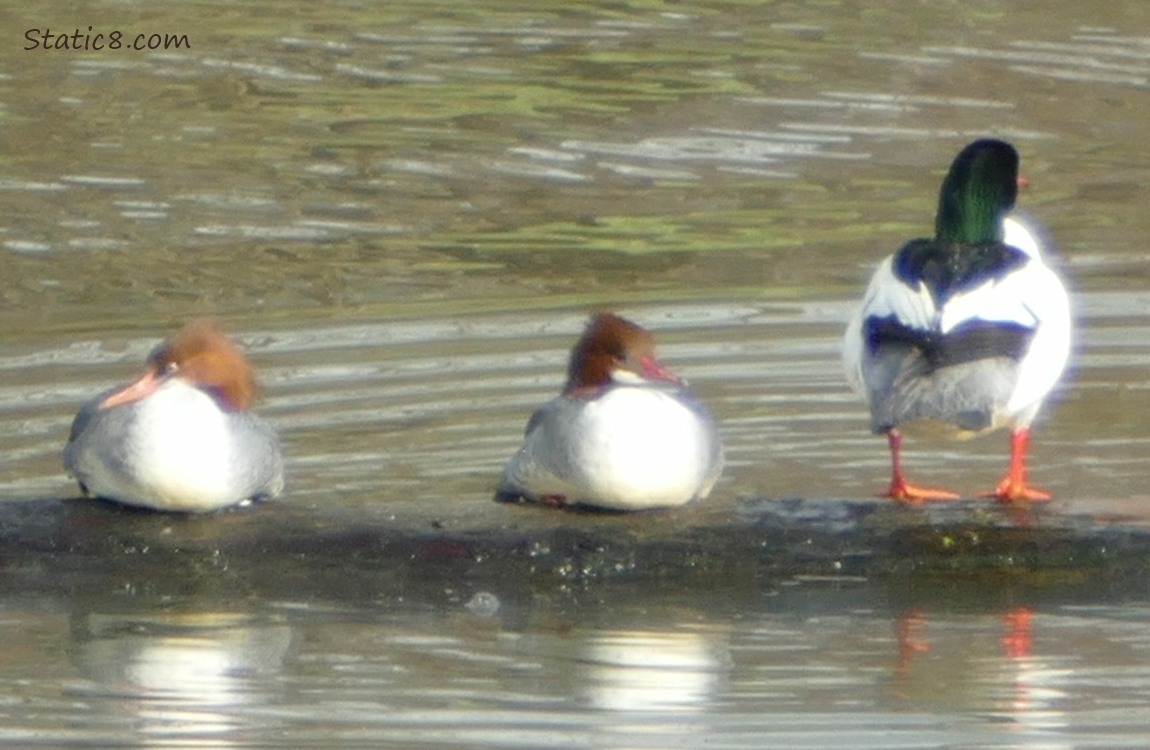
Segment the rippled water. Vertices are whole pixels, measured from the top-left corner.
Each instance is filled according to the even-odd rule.
[[[1037,430],[1032,471],[1063,511],[1146,518],[1150,343],[1147,190],[1150,59],[1150,7],[984,3],[855,3],[569,4],[558,10],[527,3],[79,3],[64,10],[0,1],[2,27],[188,33],[191,49],[144,52],[22,50],[22,37],[0,47],[0,470],[0,499],[27,502],[75,495],[58,462],[72,413],[93,392],[132,375],[157,340],[193,316],[216,315],[250,350],[266,388],[261,410],[282,431],[289,451],[289,507],[332,525],[382,518],[413,529],[564,524],[670,532],[731,517],[748,497],[865,498],[885,480],[887,457],[839,372],[838,339],[871,265],[905,239],[928,231],[938,182],[952,154],[968,139],[990,133],[1016,142],[1031,184],[1021,203],[1050,229],[1075,295],[1079,332],[1074,368]],[[956,606],[945,585],[898,597],[875,581],[796,582],[784,592],[702,591],[688,583],[672,595],[541,586],[534,599],[486,601],[465,585],[377,603],[370,591],[307,599],[171,595],[163,581],[117,587],[92,571],[93,595],[3,590],[0,620],[8,655],[0,669],[0,738],[18,745],[244,746],[270,743],[474,747],[1142,747],[1147,731],[1146,591],[1100,587],[1099,598],[991,583]],[[707,504],[651,519],[576,517],[490,503],[492,485],[532,409],[560,388],[566,351],[592,308],[615,307],[658,333],[664,363],[689,379],[720,421],[730,466]],[[962,444],[911,444],[914,474],[971,493],[991,488],[1006,461],[1003,436]]]
[[[33,628],[42,644],[69,641],[67,660],[45,664],[19,653],[5,660],[2,739],[23,746],[113,745],[238,747],[253,744],[412,747],[760,747],[1098,747],[1139,747],[1149,729],[1144,711],[1150,682],[1144,608],[1068,607],[1041,613],[1018,607],[1001,613],[894,611],[843,605],[845,596],[815,589],[735,613],[723,607],[709,613],[672,601],[660,609],[661,621],[620,601],[580,607],[598,621],[569,626],[559,605],[502,616],[480,616],[460,607],[448,611],[332,613],[282,605],[260,615],[235,612],[7,612],[0,624],[7,637]]]

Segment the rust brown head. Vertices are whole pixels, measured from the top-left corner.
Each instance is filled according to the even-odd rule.
[[[254,404],[258,391],[253,369],[242,352],[221,330],[213,321],[200,320],[188,324],[150,354],[143,374],[134,382],[109,396],[100,406],[107,408],[139,400],[149,395],[170,379],[181,378],[212,393],[225,408],[234,411],[244,411]]]
[[[659,365],[655,357],[655,342],[652,334],[638,325],[612,313],[599,313],[592,316],[583,334],[572,350],[564,394],[571,394],[582,390],[598,388],[613,382],[637,382],[641,380],[652,380],[679,383],[679,378]]]

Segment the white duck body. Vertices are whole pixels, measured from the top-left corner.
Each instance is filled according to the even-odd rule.
[[[529,420],[523,444],[507,465],[496,493],[499,499],[525,499],[557,505],[584,505],[616,510],[641,510],[671,507],[708,496],[723,466],[722,449],[715,423],[705,408],[693,398],[682,381],[655,362],[653,335],[639,326],[618,316],[604,313],[593,316],[571,354],[566,385],[561,395],[537,410]]]
[[[252,370],[241,352],[210,321],[191,323],[153,352],[142,375],[133,383],[107,391],[86,404],[75,417],[63,458],[66,471],[77,479],[84,493],[130,505],[168,511],[209,512],[245,501],[279,496],[284,486],[283,463],[278,437],[269,425],[250,411],[257,388]]]
[[[1003,244],[1015,250],[1004,257],[1003,267],[937,301],[925,282],[910,283],[896,268],[896,255],[888,256],[875,272],[861,306],[847,328],[842,359],[852,388],[862,394],[872,412],[872,430],[880,432],[925,422],[955,429],[962,435],[1008,426],[1027,428],[1066,367],[1070,349],[1071,323],[1069,299],[1061,279],[1044,261],[1038,237],[1017,218],[1007,217],[1003,223]],[[887,342],[875,349],[868,344],[868,335],[883,327],[890,331],[892,325],[906,330],[906,345]],[[932,362],[919,345],[930,341],[939,360]]]
[[[518,495],[534,501],[563,498],[564,502],[618,510],[641,510],[676,506],[707,497],[722,470],[722,452],[716,426],[706,411],[681,388],[642,384],[610,384],[594,395],[561,395],[537,411],[529,422],[524,443],[506,467],[498,492],[502,495]]]
[[[111,391],[87,404],[76,417],[64,460],[66,470],[75,477],[89,494],[130,505],[168,511],[211,512],[249,499],[276,498],[284,488],[283,465],[278,440],[273,430],[255,413],[224,411],[211,394],[180,379],[170,379],[144,400],[103,409],[101,404]]]

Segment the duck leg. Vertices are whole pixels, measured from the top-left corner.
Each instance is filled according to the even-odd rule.
[[[879,494],[880,497],[888,497],[897,501],[909,504],[919,504],[925,501],[948,500],[954,500],[959,499],[959,495],[948,491],[934,488],[925,488],[912,485],[908,482],[902,468],[901,459],[901,452],[902,434],[896,429],[890,429],[887,434],[892,466],[892,474],[891,485],[886,491]]]
[[[1026,479],[1026,454],[1029,442],[1030,432],[1029,428],[1019,428],[1011,431],[1011,458],[1008,472],[993,492],[982,496],[994,498],[1002,502],[1029,501],[1046,501],[1051,499],[1051,494],[1028,486]]]

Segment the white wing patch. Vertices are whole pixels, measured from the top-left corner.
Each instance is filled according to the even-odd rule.
[[[1034,233],[1020,220],[1009,216],[1004,222],[1004,242],[1023,251],[1030,259],[1006,275],[953,295],[938,309],[924,283],[912,288],[894,274],[892,256],[882,261],[872,278],[861,307],[848,326],[843,351],[843,362],[851,388],[866,395],[862,373],[866,358],[863,324],[868,317],[893,317],[909,328],[947,334],[972,321],[1019,325],[1036,331],[1019,365],[1018,378],[1006,408],[1018,426],[1026,426],[1032,420],[1043,400],[1057,382],[1068,361],[1071,336],[1070,300],[1059,276],[1043,263],[1041,244]]]
[[[866,318],[895,316],[897,320],[908,327],[924,331],[937,330],[938,313],[932,297],[924,284],[920,283],[917,289],[912,289],[893,273],[893,254],[882,261],[872,278],[860,307],[849,324],[845,336],[843,352],[843,365],[851,388],[857,392],[866,394],[861,370],[865,353],[865,342],[862,329]]]

